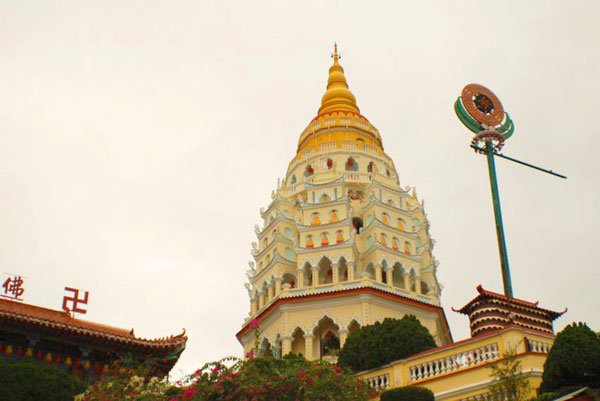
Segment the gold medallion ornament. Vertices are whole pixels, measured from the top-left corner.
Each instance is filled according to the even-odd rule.
[[[481,124],[485,124],[489,126],[498,126],[504,119],[504,111],[501,103],[497,97],[490,90],[483,86],[478,84],[469,84],[462,89],[461,97],[465,108],[471,117]]]

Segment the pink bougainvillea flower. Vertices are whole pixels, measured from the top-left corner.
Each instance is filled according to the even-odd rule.
[[[296,374],[297,378],[304,378],[307,374],[307,372],[303,370],[304,371],[301,371]]]
[[[220,371],[222,367],[219,365],[215,365],[211,371],[212,373],[216,373]]]
[[[185,390],[182,395],[182,400],[189,399],[197,392],[197,390],[193,388],[188,388],[190,389]]]
[[[251,350],[245,354],[245,357],[248,359],[253,359],[254,357],[254,352],[255,351]]]
[[[257,319],[252,319],[249,323],[249,327],[253,329],[257,329],[259,327],[259,323]]]

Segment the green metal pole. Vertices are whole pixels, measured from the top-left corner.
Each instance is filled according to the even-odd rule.
[[[492,141],[486,141],[486,151],[489,173],[492,196],[495,218],[497,235],[500,257],[505,295],[511,298],[513,297],[512,285],[511,280],[508,257],[502,220],[500,201],[495,167],[493,145]]]

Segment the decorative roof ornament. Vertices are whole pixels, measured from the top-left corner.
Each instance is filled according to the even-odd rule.
[[[505,112],[501,103],[494,93],[482,85],[476,84],[469,84],[463,88],[461,95],[456,101],[454,106],[456,114],[463,124],[470,130],[476,134],[471,143],[472,146],[480,147],[478,146],[492,140],[495,150],[500,151],[506,139],[510,138],[514,132],[514,125],[509,115]],[[477,152],[483,153],[483,151],[476,149]]]

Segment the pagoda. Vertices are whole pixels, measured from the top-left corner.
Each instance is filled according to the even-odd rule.
[[[317,115],[300,134],[296,154],[289,164],[285,177],[273,193],[271,203],[261,211],[262,225],[255,228],[257,239],[252,245],[252,257],[246,285],[250,300],[249,314],[237,336],[247,353],[254,348],[257,329],[260,335],[258,352],[279,355],[290,353],[302,354],[309,360],[324,358],[334,359],[337,351],[353,331],[364,325],[369,325],[387,318],[400,318],[408,314],[415,315],[430,332],[439,346],[452,342],[451,334],[440,301],[441,287],[436,276],[438,264],[432,254],[434,242],[429,233],[429,225],[424,208],[414,189],[402,186],[393,160],[385,153],[380,133],[360,111],[354,95],[349,89],[336,46],[332,55],[333,64],[329,69],[327,88]]]

